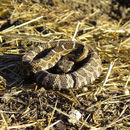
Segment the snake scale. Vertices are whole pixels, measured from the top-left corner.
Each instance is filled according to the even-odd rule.
[[[55,41],[51,42],[46,43],[48,44],[43,44],[39,45],[25,54],[24,56],[23,54],[22,60],[23,64],[28,62],[31,66],[37,83],[46,88],[57,89],[61,89],[74,88],[87,85],[93,82],[96,78],[100,76],[102,69],[101,61],[99,57],[92,47],[86,44],[81,43],[77,41]]]

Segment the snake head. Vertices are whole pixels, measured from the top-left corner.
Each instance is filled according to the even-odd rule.
[[[71,71],[74,64],[74,63],[75,62],[66,60],[62,60],[58,62],[58,67],[63,73],[67,73],[67,72]]]

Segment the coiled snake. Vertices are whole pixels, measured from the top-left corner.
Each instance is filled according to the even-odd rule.
[[[92,47],[88,45],[85,45],[79,42],[75,41],[55,41],[45,44],[39,45],[32,50],[31,50],[26,54],[22,57],[23,64],[28,62],[31,65],[33,73],[35,74],[35,78],[37,83],[46,88],[59,89],[75,88],[77,87],[84,86],[91,83],[98,77],[99,77],[102,71],[101,61],[99,57]]]

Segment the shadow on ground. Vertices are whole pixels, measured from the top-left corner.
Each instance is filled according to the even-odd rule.
[[[32,84],[30,83],[34,82],[33,75],[29,76],[26,76],[27,72],[27,70],[23,70],[22,63],[22,55],[12,54],[5,54],[1,56],[0,57],[0,76],[4,78],[2,79],[5,79],[6,83],[6,85],[11,87],[15,86],[18,87],[22,85],[28,84]],[[30,70],[29,67],[29,65],[27,69]]]

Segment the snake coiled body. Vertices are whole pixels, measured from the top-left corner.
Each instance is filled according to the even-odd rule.
[[[45,44],[43,44],[39,45],[32,50],[31,50],[26,54],[22,57],[23,65],[26,61],[27,62],[31,65],[33,73],[35,74],[35,78],[37,83],[46,88],[59,89],[75,88],[78,87],[87,85],[93,82],[96,78],[100,76],[102,69],[101,61],[99,57],[92,47],[86,44],[85,45],[79,42],[75,41],[55,41]]]

